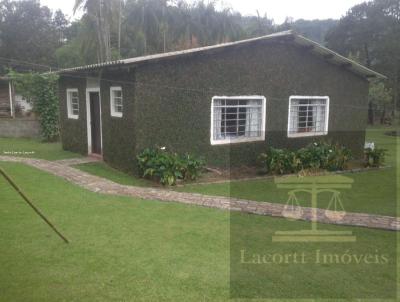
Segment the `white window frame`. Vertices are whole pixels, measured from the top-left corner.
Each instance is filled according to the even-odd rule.
[[[252,95],[250,96],[213,96],[211,103],[211,120],[210,137],[210,141],[211,145],[219,145],[230,144],[243,143],[261,141],[265,141],[266,113],[266,99],[264,96]],[[230,138],[220,139],[214,139],[214,101],[218,99],[223,99],[246,100],[262,100],[262,110],[261,115],[262,113],[261,130],[261,136],[255,137]]]
[[[79,93],[78,89],[74,88],[71,88],[66,90],[67,96],[67,114],[69,119],[78,119],[79,117],[80,108],[79,103]],[[78,114],[73,114],[72,102],[72,98],[71,94],[75,92],[78,93]]]
[[[317,136],[323,136],[328,134],[329,122],[329,114],[330,100],[329,96],[299,96],[295,95],[289,97],[288,119],[287,128],[287,134],[288,138],[306,137]],[[324,131],[314,132],[305,132],[291,133],[290,128],[292,115],[291,117],[291,112],[292,101],[295,100],[300,100],[302,99],[322,99],[326,100],[326,105],[325,120]]]
[[[118,86],[112,86],[114,87],[110,87],[110,112],[111,116],[121,118],[123,115],[123,98],[122,87]],[[114,91],[121,91],[121,92],[122,112],[117,112],[116,113],[115,108]]]

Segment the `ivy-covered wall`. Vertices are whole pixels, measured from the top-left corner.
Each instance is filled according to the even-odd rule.
[[[117,168],[128,172],[132,172],[136,170],[135,149],[135,119],[137,114],[134,110],[135,99],[134,98],[134,72],[127,69],[122,72],[120,70],[114,71],[103,71],[101,83],[102,126],[103,144],[103,159],[111,165]],[[122,87],[123,97],[123,118],[111,116],[110,101],[110,86]]]
[[[83,77],[75,75],[76,76],[61,76],[59,80],[59,85],[60,117],[60,132],[63,149],[82,154],[87,154],[88,149],[87,142],[87,133],[86,110],[86,79]],[[67,94],[66,90],[70,88],[74,88],[78,89],[79,97],[79,119],[69,119],[67,112]]]
[[[103,159],[111,165],[115,167],[132,173],[136,169],[135,152],[135,133],[133,128],[135,115],[133,111],[134,105],[134,71],[125,70],[125,72],[108,70],[101,73],[100,88],[101,111],[102,133],[102,151]],[[60,93],[60,111],[61,137],[63,148],[70,151],[88,155],[87,134],[86,88],[91,88],[97,85],[91,81],[90,87],[88,85],[86,77],[91,76],[95,74],[78,73],[80,74],[71,74],[60,77],[59,85]],[[117,86],[122,88],[124,100],[123,107],[123,118],[112,117],[110,113],[110,87]],[[67,110],[67,102],[66,89],[73,88],[78,89],[80,110],[78,119],[68,119]]]
[[[102,122],[103,126],[103,158],[115,167],[128,171],[134,171],[136,167],[135,158],[138,152],[147,147],[162,146],[181,153],[190,152],[206,157],[208,164],[217,166],[228,165],[254,164],[259,153],[271,146],[281,148],[299,148],[319,138],[287,138],[288,102],[291,95],[317,95],[330,97],[329,134],[323,138],[339,142],[350,148],[356,156],[361,157],[365,138],[368,86],[368,81],[340,67],[333,65],[290,42],[266,41],[259,41],[254,43],[216,50],[212,53],[198,53],[157,62],[145,63],[132,67],[115,67],[102,70],[101,81]],[[218,145],[214,146],[210,145],[211,98],[218,95],[263,95],[267,98],[266,115],[266,140],[262,142],[252,142],[228,145]],[[60,88],[63,148],[77,152],[87,154],[85,89],[85,82],[72,78],[60,77]],[[79,120],[68,120],[66,111],[65,88],[79,88],[81,108]],[[110,117],[110,86],[121,86],[123,91],[124,105],[122,118]]]
[[[330,96],[329,136],[323,138],[340,142],[351,148],[356,156],[361,157],[365,136],[368,86],[368,82],[339,66],[335,66],[303,49],[288,42],[279,43],[275,42],[260,41],[254,44],[240,46],[211,54],[198,54],[194,57],[189,57],[140,66],[136,70],[136,87],[135,99],[140,100],[136,102],[136,111],[140,112],[136,120],[138,124],[136,149],[141,150],[146,147],[157,145],[166,147],[179,152],[193,152],[206,157],[209,164],[221,165],[230,164],[253,164],[258,154],[270,146],[284,148],[299,148],[318,138],[287,138],[288,104],[290,95]],[[263,95],[267,98],[266,115],[266,141],[214,146],[210,144],[211,98],[218,95]]]

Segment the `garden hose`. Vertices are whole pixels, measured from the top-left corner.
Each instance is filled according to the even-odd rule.
[[[24,200],[50,227],[65,243],[69,243],[68,239],[58,231],[56,227],[48,220],[32,202],[21,190],[9,176],[8,176],[4,170],[0,167],[0,172],[7,181],[17,192]]]

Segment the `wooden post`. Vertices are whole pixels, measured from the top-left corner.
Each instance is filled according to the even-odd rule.
[[[15,190],[29,206],[33,209],[48,226],[66,243],[69,243],[68,239],[59,231],[57,229],[44,215],[22,191],[15,183],[6,173],[1,167],[0,169],[0,173],[6,180]]]
[[[13,85],[11,80],[9,80],[9,94],[10,110],[10,115],[13,119],[15,117],[14,102],[14,96],[13,89]]]

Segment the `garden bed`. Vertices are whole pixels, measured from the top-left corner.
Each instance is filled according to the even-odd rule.
[[[299,173],[279,175],[271,174],[260,174],[257,167],[244,166],[228,169],[210,168],[213,170],[208,170],[202,174],[200,178],[194,181],[184,183],[179,181],[177,185],[180,187],[188,185],[199,185],[217,183],[225,183],[235,181],[260,180],[265,179],[272,179],[278,177],[301,176],[320,176],[336,174],[352,173],[356,173],[380,170],[391,168],[391,166],[373,167],[367,167],[360,161],[355,161],[350,163],[348,168],[343,170],[334,171],[320,170],[322,169],[311,171],[302,171]]]

